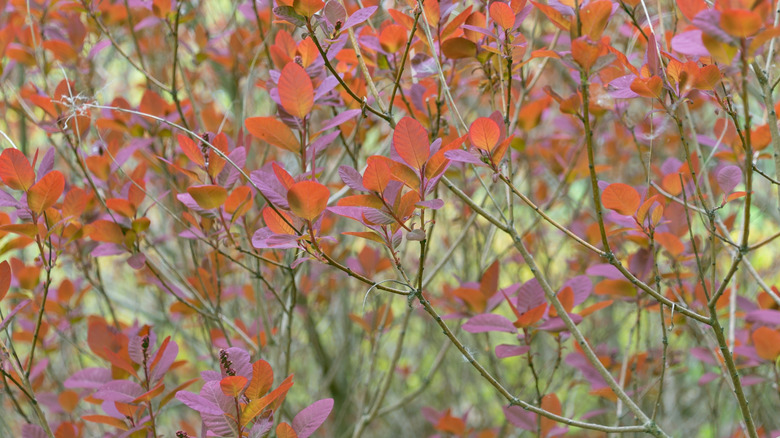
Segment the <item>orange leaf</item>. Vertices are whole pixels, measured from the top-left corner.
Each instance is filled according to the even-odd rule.
[[[215,148],[208,147],[209,159],[207,172],[212,178],[216,178],[225,166],[226,160],[215,151],[214,148],[220,151],[223,155],[227,156],[228,152],[228,141],[225,133],[220,133],[211,141],[211,145]]]
[[[375,192],[382,193],[390,180],[391,176],[390,166],[385,158],[381,156],[371,156],[367,158],[367,166],[364,172],[362,181],[365,188]]]
[[[134,399],[132,403],[144,403],[150,401],[155,397],[160,394],[165,390],[165,386],[163,383],[159,383],[158,385],[150,390]]]
[[[612,183],[604,191],[602,195],[602,204],[607,208],[615,211],[622,215],[630,216],[634,214],[639,206],[641,201],[639,193],[632,187],[626,184],[620,183]]]
[[[380,34],[379,39],[381,47],[389,53],[395,53],[403,46],[405,46],[407,39],[407,29],[398,24],[392,24],[385,27]]]
[[[766,360],[775,361],[780,354],[780,332],[771,329],[767,327],[760,327],[752,333],[752,339],[759,357]]]
[[[10,265],[7,261],[3,261],[0,265],[0,302],[4,298],[8,291],[10,287],[11,277],[11,270]]]
[[[279,97],[283,108],[290,114],[301,119],[305,118],[311,110],[314,102],[313,99],[314,95],[312,82],[309,76],[301,66],[294,62],[289,62],[283,69],[280,75],[278,86]]]
[[[247,383],[248,379],[243,376],[230,376],[223,378],[220,382],[220,387],[224,395],[231,397],[235,397],[239,396],[242,392],[244,387]]]
[[[707,8],[707,4],[702,0],[677,0],[677,5],[680,10],[685,17],[691,22],[699,12]]]
[[[636,296],[637,292],[636,289],[629,281],[620,279],[605,279],[596,285],[593,292],[597,295],[610,295],[626,297],[631,297]]]
[[[297,438],[297,434],[292,427],[287,423],[281,423],[276,427],[276,432],[277,438]]]
[[[29,207],[34,213],[39,214],[56,203],[64,190],[65,183],[65,179],[62,173],[58,171],[51,171],[42,178],[28,190],[27,202]]]
[[[239,186],[232,191],[226,200],[225,207],[226,212],[235,216],[233,217],[239,217],[245,213],[251,206],[252,197],[253,197],[251,190],[246,186]]]
[[[26,156],[20,150],[10,148],[4,150],[0,156],[0,179],[7,185],[13,189],[27,191],[35,182],[35,173]]]
[[[223,187],[215,185],[203,185],[199,186],[188,187],[187,191],[201,208],[208,209],[213,209],[221,206],[227,198],[227,192]]]
[[[323,8],[324,4],[323,0],[293,0],[293,7],[297,13],[302,15],[305,17],[311,17]]]
[[[599,0],[588,3],[582,10],[580,14],[582,34],[587,36],[596,41],[600,39],[612,11],[612,2],[608,0]]]
[[[720,19],[720,25],[722,29],[732,36],[739,38],[746,38],[758,32],[763,25],[763,21],[760,15],[752,11],[740,9],[729,9],[721,12]]]
[[[318,182],[309,180],[299,182],[293,185],[288,192],[287,197],[292,212],[301,218],[309,221],[313,220],[317,217],[325,210],[330,194],[329,190],[323,185]]]
[[[470,58],[476,56],[477,52],[477,48],[476,44],[467,38],[458,37],[448,39],[442,43],[441,49],[445,56],[451,59],[457,59]]]
[[[271,388],[273,384],[273,380],[274,376],[273,371],[269,363],[263,360],[259,360],[253,363],[253,369],[252,378],[247,389],[246,388],[245,395],[251,400],[256,399],[267,393]]]
[[[513,324],[515,327],[520,328],[528,327],[534,324],[540,320],[544,315],[544,313],[547,308],[547,304],[545,303],[540,305],[527,311],[518,317],[516,321]]]
[[[190,160],[196,164],[201,167],[205,165],[205,161],[203,153],[201,149],[196,142],[184,135],[180,134],[177,137],[179,145],[183,152]]]
[[[286,213],[280,210],[278,213],[269,207],[265,207],[262,213],[264,221],[269,229],[276,234],[282,234],[295,235],[295,230],[287,224],[292,222],[292,218]],[[286,218],[287,222],[284,222]]]
[[[469,128],[469,137],[473,145],[479,149],[490,152],[497,144],[500,138],[501,132],[499,127],[496,122],[489,118],[485,117],[481,117],[474,121]]]
[[[562,415],[562,406],[556,394],[552,393],[544,396],[541,401],[541,408],[557,415]],[[557,423],[553,420],[542,416],[541,421],[541,436],[546,437],[552,429],[556,427]]]
[[[245,126],[252,135],[264,141],[277,147],[291,151],[296,153],[300,152],[300,143],[290,128],[280,121],[272,117],[252,117],[245,120]]]
[[[130,218],[134,217],[136,213],[136,209],[134,205],[129,201],[125,199],[117,198],[112,198],[105,201],[108,208],[116,212],[125,217]]]
[[[563,307],[566,312],[569,313],[573,307],[574,301],[574,297],[573,290],[569,285],[557,294],[557,298]],[[552,318],[558,316],[558,314],[555,307],[551,306],[549,314]]]
[[[111,426],[116,427],[122,430],[128,430],[128,427],[123,421],[113,417],[102,415],[86,415],[81,417],[82,420],[94,423],[110,425]]]
[[[585,317],[596,311],[600,310],[607,307],[613,303],[613,299],[600,302],[596,303],[585,308],[578,312],[580,316]]]
[[[641,96],[652,98],[660,98],[663,87],[663,80],[658,76],[655,75],[649,78],[642,78],[638,77],[633,80],[630,86],[630,89]]]
[[[571,26],[571,21],[560,12],[554,8],[548,5],[542,3],[531,1],[531,3],[545,15],[555,26],[564,31],[568,32]]]
[[[681,241],[676,235],[667,232],[655,233],[655,240],[668,252],[673,256],[677,256],[684,252],[685,248],[684,244]]]
[[[430,155],[430,145],[428,141],[428,133],[420,123],[411,117],[404,117],[398,123],[393,134],[393,147],[402,159],[414,169],[421,170],[427,161]]]
[[[120,226],[112,221],[108,220],[97,220],[87,226],[88,235],[92,240],[102,242],[121,244],[124,240],[124,234]]]
[[[571,52],[572,56],[578,65],[586,72],[587,72],[591,69],[598,59],[601,51],[599,45],[591,41],[586,37],[580,37],[571,42]]]
[[[489,10],[491,19],[499,26],[505,30],[513,29],[516,19],[515,14],[511,7],[505,3],[497,1],[490,4]]]

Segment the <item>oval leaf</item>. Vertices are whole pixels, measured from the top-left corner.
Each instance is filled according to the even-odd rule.
[[[485,117],[481,117],[474,121],[469,128],[469,137],[473,145],[479,149],[490,152],[495,147],[499,140],[501,132],[499,126],[492,119]]]
[[[311,221],[320,215],[325,210],[330,194],[329,190],[323,185],[315,181],[302,181],[293,185],[289,191],[287,197],[290,207],[294,214],[303,219]]]
[[[278,85],[279,97],[283,108],[290,114],[301,119],[305,118],[312,109],[314,101],[314,95],[312,81],[306,72],[303,67],[294,62],[288,62],[281,72]]]
[[[35,182],[35,173],[26,156],[20,150],[8,148],[4,150],[0,156],[0,179],[7,185],[13,189],[27,191]]]
[[[64,191],[65,181],[63,174],[58,171],[52,171],[47,174],[31,187],[28,192],[27,202],[30,210],[37,214],[41,214],[45,210],[53,205]]]
[[[246,119],[245,125],[250,134],[264,141],[277,147],[298,153],[300,152],[300,143],[290,128],[280,121],[272,117],[254,117]]]
[[[411,117],[404,117],[398,123],[393,134],[393,147],[400,157],[410,166],[418,170],[422,169],[429,157],[430,153],[430,145],[428,142],[428,133],[420,123]]]
[[[201,208],[206,209],[213,209],[221,206],[227,198],[227,191],[222,187],[214,185],[203,185],[199,186],[194,186],[187,189],[187,191]]]
[[[329,398],[317,401],[301,411],[295,416],[292,422],[292,426],[298,437],[299,438],[307,438],[315,432],[325,421],[333,408],[334,400]]]
[[[607,186],[602,195],[602,202],[605,208],[613,210],[622,215],[629,216],[633,215],[639,207],[641,201],[639,193],[632,187],[626,184],[620,183],[614,183]]]

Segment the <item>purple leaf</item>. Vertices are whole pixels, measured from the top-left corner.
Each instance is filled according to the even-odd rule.
[[[574,295],[574,299],[573,306],[577,306],[586,300],[593,290],[593,285],[589,277],[582,275],[572,278],[565,282],[562,288],[571,287]]]
[[[63,382],[64,387],[69,389],[78,388],[97,389],[101,387],[112,379],[111,372],[110,370],[103,368],[86,368],[75,373]]]
[[[330,25],[335,27],[338,21],[343,24],[347,16],[347,13],[343,6],[336,0],[329,0],[325,5],[323,9],[323,14],[327,20]]]
[[[329,398],[317,401],[301,411],[295,416],[292,422],[292,426],[299,438],[307,438],[323,424],[332,410],[334,404],[334,400]]]
[[[42,427],[37,425],[31,424],[26,424],[22,426],[22,432],[21,434],[22,438],[48,438],[48,436]]]
[[[757,310],[747,313],[745,320],[751,323],[761,323],[774,326],[780,325],[780,311],[768,309],[764,309],[760,310]]]
[[[702,40],[702,30],[692,30],[681,33],[672,38],[671,45],[672,49],[684,55],[700,58],[710,56],[709,51],[704,46]]]
[[[421,207],[430,208],[434,210],[438,210],[444,206],[444,201],[440,199],[434,199],[430,200],[419,202],[415,205]]]
[[[184,404],[202,414],[221,415],[223,414],[222,410],[214,403],[201,396],[188,391],[179,391],[175,397]]]
[[[93,395],[96,399],[108,401],[129,403],[145,392],[145,390],[138,383],[127,380],[114,380],[106,383]]]
[[[448,159],[455,162],[461,162],[480,165],[484,165],[484,163],[476,156],[464,150],[452,150],[444,152],[444,156]]]
[[[546,299],[542,287],[535,278],[533,278],[522,285],[519,290],[516,301],[516,307],[520,313],[524,313],[531,309],[535,308],[542,304],[546,303]]]
[[[338,172],[343,182],[352,189],[358,191],[368,191],[364,186],[362,182],[362,177],[358,171],[353,168],[349,166],[344,165],[340,166]]]
[[[516,333],[517,329],[509,319],[501,315],[493,314],[481,314],[473,317],[462,326],[464,330],[470,333],[477,333],[499,331],[499,332]]]
[[[568,330],[562,318],[557,317],[548,320],[542,324],[538,327],[541,330],[553,332],[559,332]],[[568,315],[575,325],[580,323],[583,318],[578,314],[573,313]]]
[[[362,23],[366,21],[377,10],[377,6],[373,6],[360,9],[350,16],[343,25],[342,30],[345,30]]]
[[[728,165],[719,170],[716,177],[718,185],[725,194],[731,193],[734,188],[742,181],[742,171],[737,165]]]
[[[620,279],[624,278],[622,274],[618,269],[613,266],[609,264],[598,264],[590,267],[586,270],[586,274],[590,276],[597,276],[604,277],[610,279]]]
[[[177,342],[170,341],[163,352],[157,352],[161,356],[159,360],[152,371],[151,380],[156,382],[161,379],[168,370],[175,360],[179,350]]]
[[[37,174],[38,178],[36,179],[39,180],[53,169],[55,156],[54,152],[54,148],[49,148],[41,160],[38,167]]]
[[[708,383],[714,380],[719,377],[721,377],[717,374],[712,372],[707,372],[699,379],[698,384],[699,385],[703,385]]]
[[[495,347],[495,352],[496,356],[501,359],[511,357],[518,356],[524,354],[528,352],[530,348],[529,346],[520,346],[508,344],[501,344]]]
[[[502,408],[506,418],[511,424],[523,430],[532,431],[536,430],[537,423],[536,419],[537,415],[532,412],[526,410],[519,406],[507,406]]]
[[[30,299],[26,299],[13,308],[5,317],[0,323],[0,331],[4,330],[8,324],[12,321],[13,317],[21,310],[28,305],[31,301]]]
[[[329,120],[321,127],[320,131],[324,131],[330,129],[339,125],[359,115],[363,111],[359,109],[353,109],[341,113],[333,118]]]

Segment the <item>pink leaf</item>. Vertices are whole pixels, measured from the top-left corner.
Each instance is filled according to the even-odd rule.
[[[332,410],[334,404],[334,400],[329,398],[317,401],[312,404],[298,413],[293,419],[292,426],[297,434],[298,438],[307,438],[323,424]]]
[[[470,333],[477,333],[499,331],[499,332],[516,333],[517,329],[510,320],[503,316],[495,314],[483,314],[473,317],[462,326],[464,330]]]

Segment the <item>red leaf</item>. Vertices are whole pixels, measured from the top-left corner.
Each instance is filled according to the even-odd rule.
[[[280,75],[278,86],[279,97],[283,108],[290,114],[301,119],[305,118],[309,113],[313,106],[313,99],[314,95],[312,82],[305,70],[301,66],[294,62],[289,62],[283,69]]]
[[[245,126],[252,135],[264,141],[277,147],[298,153],[300,152],[300,143],[290,128],[280,121],[272,117],[254,117],[246,119]]]
[[[489,10],[491,19],[499,26],[505,30],[513,29],[516,19],[515,14],[511,7],[505,3],[497,1],[490,4]]]
[[[629,216],[633,215],[639,206],[641,201],[639,193],[632,187],[626,184],[620,183],[612,183],[604,191],[602,195],[602,204],[607,208],[615,211],[622,215]]]
[[[223,378],[220,382],[220,387],[223,393],[224,394],[229,397],[237,397],[242,393],[243,389],[246,384],[248,380],[245,376],[230,376]]]
[[[215,185],[203,185],[199,186],[188,187],[187,191],[201,208],[208,209],[213,209],[221,206],[227,198],[227,191],[222,187]]]
[[[13,189],[27,191],[35,182],[35,173],[26,156],[20,150],[10,148],[4,150],[0,156],[0,179],[7,185]]]
[[[52,171],[47,174],[31,187],[28,192],[27,202],[30,209],[36,214],[40,214],[45,210],[55,204],[63,192],[65,184],[65,179],[61,172],[57,171]]]
[[[428,141],[428,133],[420,123],[411,117],[404,117],[398,123],[393,134],[393,146],[395,150],[402,159],[414,169],[421,170],[427,161],[430,155],[430,145]]]
[[[315,181],[302,181],[293,185],[288,192],[287,198],[291,209],[297,216],[303,219],[311,221],[317,217],[325,210],[330,194],[329,190],[323,185]]]
[[[562,415],[562,407],[557,395],[553,393],[543,396],[541,403],[541,408],[557,415]],[[546,437],[552,429],[556,427],[558,423],[548,418],[544,417],[540,419],[542,436]]]
[[[497,144],[500,138],[501,131],[496,122],[489,118],[485,117],[481,117],[474,121],[469,128],[469,137],[473,145],[479,149],[490,152]]]
[[[10,287],[11,277],[11,270],[10,265],[7,261],[3,261],[0,265],[0,302],[4,298],[8,291]]]
[[[205,161],[204,156],[200,147],[191,139],[184,135],[180,134],[177,136],[179,145],[183,152],[190,160],[196,164],[201,167],[205,165]]]

